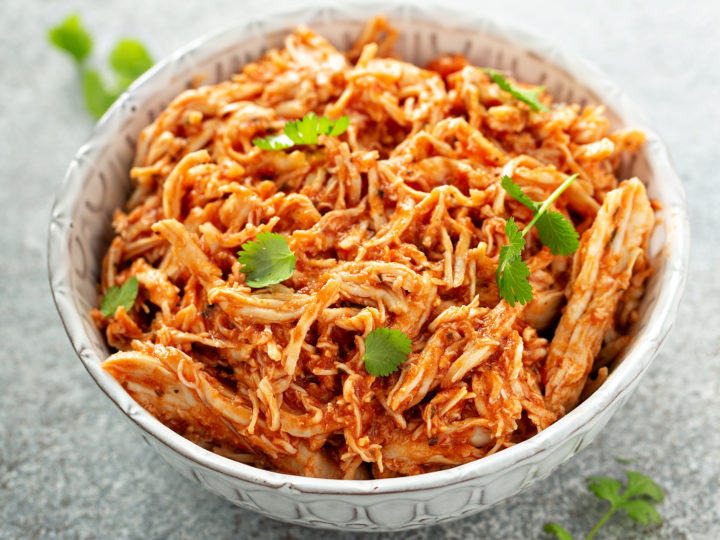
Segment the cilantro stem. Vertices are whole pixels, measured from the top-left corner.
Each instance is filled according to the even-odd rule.
[[[591,540],[599,530],[614,514],[618,509],[622,508],[629,498],[629,494],[627,488],[626,488],[625,492],[620,496],[619,500],[611,504],[611,508],[607,511],[593,528],[587,535],[585,540]]]
[[[595,535],[601,528],[610,518],[617,511],[619,507],[613,504],[609,510],[603,516],[588,534],[585,540],[591,540]]]
[[[548,199],[546,199],[535,214],[533,218],[524,228],[521,234],[522,238],[527,233],[542,215],[546,212],[549,207],[569,186],[579,175],[575,173],[567,179],[552,193]]]

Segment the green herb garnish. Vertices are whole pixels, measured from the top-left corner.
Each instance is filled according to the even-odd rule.
[[[91,69],[83,69],[82,74],[82,86],[86,107],[90,113],[95,119],[99,119],[104,113],[115,101],[119,97],[120,93],[108,89],[102,77],[97,70]]]
[[[296,257],[290,249],[286,238],[280,234],[263,231],[257,235],[256,240],[245,242],[238,253],[238,261],[243,264],[240,271],[246,274],[245,284],[253,288],[260,288],[279,283],[291,277],[295,269]]]
[[[92,38],[86,30],[77,14],[72,14],[66,18],[63,22],[49,30],[48,37],[52,44],[71,55],[78,63],[83,63],[92,50]]]
[[[611,506],[584,539],[591,540],[600,529],[618,510],[623,509],[631,519],[644,525],[663,522],[655,506],[664,500],[664,494],[662,488],[651,479],[645,475],[635,471],[627,470],[627,485],[622,493],[623,484],[614,478],[604,477],[591,477],[587,479],[589,489],[597,498],[609,501]],[[552,534],[560,540],[574,540],[569,532],[557,523],[548,523],[542,528],[546,532]]]
[[[554,535],[560,540],[574,540],[571,534],[564,528],[560,525],[556,523],[546,523],[542,529],[546,532]]]
[[[513,307],[516,301],[525,304],[532,299],[532,289],[528,279],[530,275],[529,269],[520,257],[525,245],[523,234],[527,228],[521,234],[512,217],[506,222],[505,230],[509,241],[508,245],[500,247],[498,266],[496,272],[496,279],[501,296]]]
[[[511,83],[501,75],[498,71],[490,69],[485,69],[492,80],[504,91],[508,93],[513,97],[529,105],[533,110],[540,111],[548,111],[550,110],[539,101],[539,94],[544,90],[543,86],[535,88],[531,90],[524,90]]]
[[[82,87],[87,109],[95,118],[99,118],[129,85],[138,77],[153,65],[153,60],[143,45],[138,41],[126,38],[119,40],[109,56],[110,65],[116,76],[115,85],[108,85],[97,70],[87,67],[86,62],[92,50],[93,44],[92,37],[83,26],[78,14],[72,14],[58,25],[49,30],[48,37],[51,43],[72,57],[80,70],[82,78]]]
[[[366,371],[373,376],[386,376],[397,370],[400,365],[406,361],[411,351],[412,343],[409,337],[399,329],[376,328],[365,337],[365,352],[363,359]]]
[[[131,310],[135,302],[138,292],[139,285],[137,277],[133,276],[120,286],[113,286],[108,289],[102,299],[100,310],[105,317],[113,316],[119,306],[124,306],[126,313]]]
[[[133,39],[123,38],[118,41],[115,47],[110,54],[109,61],[112,68],[118,76],[119,83],[124,89],[136,79],[150,68],[154,63],[149,53],[143,45],[138,41]]]
[[[301,119],[287,122],[284,127],[282,134],[273,135],[262,138],[253,138],[253,145],[265,150],[280,150],[289,148],[296,145],[309,145],[317,143],[319,134],[331,136],[337,136],[345,132],[349,125],[349,117],[343,116],[336,120],[332,120],[325,116],[318,118],[315,113],[310,112]]]
[[[578,176],[574,174],[564,182],[541,204],[531,200],[509,176],[505,175],[501,177],[501,186],[511,196],[533,212],[533,218],[520,233],[513,217],[506,222],[505,230],[509,244],[500,248],[496,278],[500,294],[512,307],[517,302],[524,305],[532,299],[532,289],[528,280],[530,273],[528,267],[522,260],[521,255],[525,245],[524,237],[533,225],[537,228],[540,240],[555,255],[568,255],[576,251],[579,245],[579,236],[569,221],[560,212],[548,211],[549,207]]]

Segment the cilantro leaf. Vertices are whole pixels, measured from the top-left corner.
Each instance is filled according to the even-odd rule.
[[[570,222],[559,212],[551,211],[541,215],[535,223],[541,242],[548,247],[553,255],[569,255],[575,252],[579,246],[579,235]]]
[[[525,241],[512,217],[506,223],[505,230],[509,241],[508,245],[502,246],[499,255],[498,266],[496,272],[496,279],[501,296],[512,306],[517,302],[525,304],[532,299],[532,288],[528,280],[530,273],[528,268],[521,258],[521,253],[525,246]]]
[[[264,138],[253,138],[253,145],[265,150],[279,150],[289,148],[296,145],[308,145],[317,144],[319,134],[331,136],[337,136],[345,132],[349,124],[349,117],[344,116],[337,120],[332,120],[325,116],[318,118],[315,113],[310,112],[301,119],[287,122],[284,127],[283,134],[269,136]]]
[[[524,193],[519,185],[513,181],[511,177],[504,175],[501,178],[501,186],[508,194],[519,202],[520,202],[533,212],[533,214],[537,213],[541,205],[533,201]]]
[[[119,93],[107,89],[105,83],[99,73],[95,70],[89,69],[84,69],[82,76],[82,86],[86,107],[93,117],[99,119],[118,97]]]
[[[544,89],[544,87],[537,87],[531,90],[524,90],[511,83],[498,72],[491,69],[487,69],[485,70],[493,81],[504,91],[508,93],[513,97],[525,103],[531,107],[531,109],[538,111],[549,111],[548,108],[539,102],[539,95]]]
[[[279,283],[291,277],[295,270],[296,260],[295,254],[289,248],[287,239],[280,234],[263,231],[257,235],[256,240],[245,242],[238,253],[238,261],[243,264],[240,271],[246,274],[246,284],[253,288],[260,288]]]
[[[386,376],[397,370],[399,366],[407,360],[412,348],[412,343],[408,336],[400,330],[387,328],[377,328],[368,334],[365,339],[365,352],[363,359],[366,371],[373,376]]]
[[[137,295],[139,286],[137,277],[133,276],[120,286],[114,286],[109,288],[106,292],[101,301],[101,306],[100,310],[105,317],[109,317],[115,314],[118,307],[123,306],[128,313],[132,308],[135,302]]]
[[[627,497],[639,496],[640,495],[649,497],[660,504],[664,499],[664,493],[661,487],[644,474],[631,470],[627,470],[626,473],[628,479],[627,488],[624,494]]]
[[[332,136],[338,136],[345,132],[349,126],[349,121],[350,121],[348,116],[343,116],[331,123],[330,130],[328,131],[322,131],[324,134]]]
[[[83,26],[78,14],[72,14],[56,26],[51,28],[48,32],[48,37],[51,43],[60,49],[71,55],[78,63],[82,63],[88,56],[92,49],[92,38]]]
[[[292,147],[295,143],[283,133],[283,134],[272,135],[264,138],[257,138],[253,139],[253,144],[258,147],[264,150],[280,150]]]
[[[557,523],[546,523],[543,528],[544,531],[548,533],[553,535],[560,540],[573,540],[572,535],[565,529]]]
[[[595,494],[596,497],[609,501],[613,505],[620,501],[620,491],[622,488],[622,483],[614,478],[604,477],[591,477],[587,479],[588,485],[588,489]]]
[[[529,282],[530,272],[526,265],[519,257],[504,265],[503,273],[498,280],[499,290],[502,297],[513,307],[516,301],[523,305],[532,300],[532,288]]]
[[[525,241],[522,235],[519,231],[517,225],[512,217],[507,220],[505,227],[505,231],[508,238],[508,244],[501,247],[501,259],[507,262],[519,257],[525,246]]]
[[[327,117],[323,116],[318,119],[317,126],[316,130],[318,133],[329,134],[332,129],[330,122],[332,121]],[[311,114],[315,113],[309,113],[305,118]]]
[[[145,47],[138,41],[134,39],[122,38],[115,46],[110,55],[109,59],[111,67],[118,75],[121,81],[120,85],[124,89],[153,65],[153,60]]]
[[[662,519],[658,512],[652,503],[643,499],[633,499],[621,505],[631,519],[644,525],[648,525],[651,523],[662,523]]]
[[[319,121],[315,113],[310,112],[301,119],[293,121],[287,122],[284,128],[284,132],[295,144],[300,145],[304,144],[308,145],[317,143],[319,128]]]

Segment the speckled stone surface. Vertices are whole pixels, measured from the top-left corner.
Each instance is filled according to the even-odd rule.
[[[0,42],[0,444],[0,538],[207,538],[302,539],[356,538],[350,533],[321,532],[282,524],[239,509],[182,478],[151,452],[87,375],[71,349],[54,308],[46,278],[45,243],[52,198],[66,166],[92,127],[80,100],[77,74],[69,61],[46,46],[45,29],[76,8],[96,35],[97,57],[105,56],[117,35],[142,37],[158,59],[195,37],[250,13],[257,14],[270,2],[229,0],[188,3],[134,0],[75,0],[70,6],[50,1],[2,0]],[[559,521],[579,538],[587,532],[605,510],[583,487],[586,475],[621,475],[623,468],[612,456],[637,459],[631,466],[649,474],[667,489],[667,500],[659,509],[666,520],[661,527],[641,528],[622,515],[612,519],[598,538],[711,539],[720,538],[720,280],[716,277],[720,259],[720,194],[717,161],[720,154],[720,48],[720,3],[696,1],[689,6],[667,1],[632,3],[615,0],[592,4],[567,0],[542,4],[532,1],[508,0],[487,6],[487,12],[543,32],[595,62],[640,103],[669,146],[687,190],[693,231],[692,261],[687,291],[675,326],[665,346],[634,396],[588,449],[528,491],[480,515],[443,526],[392,535],[363,535],[366,539],[549,538],[540,531],[546,521]]]

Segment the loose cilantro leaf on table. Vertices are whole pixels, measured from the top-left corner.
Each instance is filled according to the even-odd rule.
[[[113,316],[119,306],[123,306],[126,312],[131,310],[135,302],[138,292],[139,285],[137,277],[133,276],[120,286],[113,286],[108,289],[102,299],[100,312],[106,317]]]
[[[87,109],[95,118],[100,118],[117,98],[119,94],[108,89],[100,74],[95,69],[84,69],[82,76],[82,87]]]
[[[331,136],[337,136],[345,132],[349,124],[349,117],[344,116],[336,120],[332,120],[325,116],[318,118],[315,113],[310,112],[301,119],[287,122],[284,127],[282,134],[273,135],[262,138],[253,138],[253,145],[265,150],[281,150],[297,145],[308,145],[317,144],[319,134]]]
[[[149,69],[151,68],[154,63],[148,51],[139,41],[127,38],[119,40],[109,57],[110,64],[113,69],[127,86]]]
[[[544,525],[543,530],[548,533],[554,535],[560,540],[573,540],[572,535],[565,529],[557,523],[548,523]]]
[[[280,234],[263,231],[257,235],[256,240],[245,242],[238,253],[238,261],[243,264],[241,271],[246,274],[246,284],[253,288],[260,288],[279,283],[291,277],[295,269],[296,257],[290,249],[286,238]]]
[[[485,70],[493,81],[504,91],[508,93],[513,97],[529,105],[533,110],[540,111],[548,111],[550,110],[539,101],[539,95],[544,89],[544,87],[537,87],[531,90],[524,90],[517,86],[511,83],[506,79],[497,71],[490,69]]]
[[[532,300],[532,289],[528,280],[530,273],[526,264],[522,261],[521,254],[525,246],[524,236],[532,226],[536,226],[541,241],[555,255],[568,255],[576,251],[579,245],[579,237],[572,225],[561,213],[548,211],[549,207],[570,184],[578,177],[576,173],[566,180],[541,204],[531,200],[509,176],[505,175],[501,178],[501,186],[508,194],[533,212],[533,219],[520,232],[512,217],[507,221],[505,229],[509,244],[500,248],[496,278],[500,294],[512,307],[517,302],[524,304]]]
[[[584,539],[588,540],[592,539],[606,522],[619,510],[624,510],[631,519],[644,525],[663,522],[655,506],[664,500],[664,494],[662,488],[646,475],[635,471],[626,470],[627,483],[623,492],[623,483],[611,477],[591,477],[587,479],[588,489],[597,497],[610,503],[610,508],[601,518]],[[561,540],[572,540],[572,536],[563,528],[555,523],[549,523],[542,527],[544,531],[554,535]]]
[[[48,38],[52,44],[71,55],[77,62],[82,63],[88,56],[92,49],[92,38],[83,26],[78,14],[72,14],[59,24],[48,31]]]
[[[73,14],[58,25],[49,30],[48,37],[51,43],[74,58],[82,76],[82,89],[87,109],[95,118],[99,118],[128,86],[139,76],[153,65],[153,61],[149,53],[141,43],[135,40],[126,38],[119,40],[109,56],[110,65],[116,75],[115,84],[108,84],[97,70],[87,67],[86,62],[92,50],[93,44],[92,38],[85,28],[77,14]]]
[[[386,376],[397,370],[400,365],[406,361],[411,351],[412,343],[408,336],[400,330],[387,328],[377,328],[368,334],[365,339],[365,354],[363,357],[365,368],[368,373],[375,376]]]
[[[627,469],[626,474],[628,479],[627,488],[622,497],[627,498],[638,496],[646,496],[658,503],[664,502],[664,493],[661,487],[650,478],[644,474]]]

